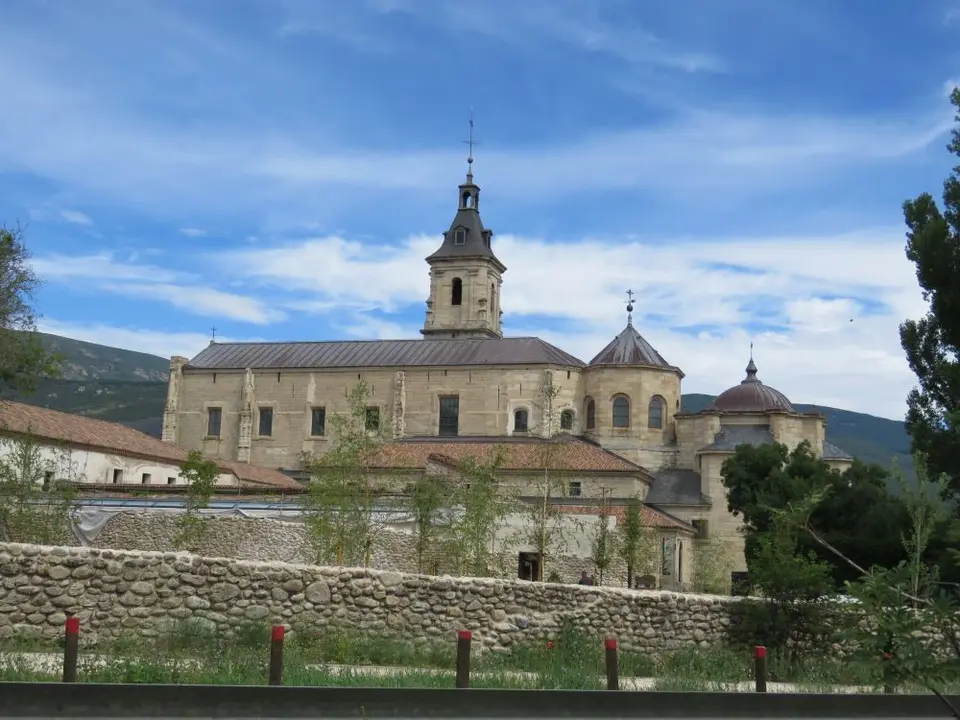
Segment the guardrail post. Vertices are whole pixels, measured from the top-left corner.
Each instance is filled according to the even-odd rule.
[[[283,685],[283,660],[285,629],[282,625],[272,626],[271,635],[269,673],[268,684],[278,686]]]
[[[469,688],[470,678],[470,660],[472,636],[472,632],[468,630],[460,630],[458,634],[456,661],[456,688],[461,689]]]
[[[755,646],[755,675],[756,693],[767,693],[767,648],[764,646]]]
[[[614,637],[608,637],[605,641],[605,654],[607,682],[607,690],[619,690],[619,674],[618,651],[618,640]]]
[[[65,683],[71,683],[76,682],[77,676],[78,645],[80,626],[79,618],[70,615],[65,622],[65,638],[62,681]]]

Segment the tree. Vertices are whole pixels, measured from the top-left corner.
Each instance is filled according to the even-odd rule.
[[[22,239],[22,231],[18,228],[9,229],[0,225],[0,398],[17,393],[30,393],[35,389],[37,378],[44,376],[54,376],[59,373],[60,357],[46,351],[36,333],[36,314],[30,303],[40,283],[29,262],[30,255]]]
[[[609,502],[607,498],[608,490],[604,489],[602,493],[602,498],[600,507],[597,517],[595,529],[591,544],[592,557],[598,576],[598,584],[603,585],[604,574],[609,568],[616,554],[616,537],[610,530],[610,519],[611,515]]]
[[[418,573],[422,574],[424,559],[428,548],[438,545],[443,533],[443,526],[439,523],[442,512],[449,502],[451,493],[441,477],[425,475],[413,485],[410,492],[414,521]]]
[[[643,503],[638,496],[628,500],[625,507],[623,521],[619,524],[616,548],[627,569],[627,586],[633,588],[635,577],[639,573],[652,573],[656,567],[655,559],[658,555],[658,537],[654,531],[643,524]]]
[[[892,567],[864,567],[835,547],[812,526],[811,516],[831,490],[823,489],[795,502],[779,513],[780,517],[805,533],[835,559],[858,573],[858,579],[847,583],[848,592],[855,602],[856,620],[847,623],[849,640],[863,660],[879,666],[886,692],[892,692],[897,685],[908,682],[922,686],[939,697],[954,717],[960,719],[960,712],[945,696],[947,685],[960,678],[960,637],[956,622],[958,608],[956,592],[946,593],[937,585],[937,567],[923,561],[926,549],[940,520],[946,512],[949,478],[944,474],[931,481],[922,453],[915,456],[916,485],[910,486],[897,474],[908,510],[911,528],[901,536],[906,558]]]
[[[494,575],[497,549],[496,535],[512,506],[499,478],[499,473],[504,461],[504,449],[499,445],[488,459],[465,458],[458,463],[457,471],[460,478],[454,487],[451,500],[456,512],[450,526],[449,553],[455,560],[462,574],[483,577]]]
[[[906,423],[914,451],[923,453],[933,474],[947,473],[953,493],[960,492],[960,358],[960,163],[953,168],[943,186],[943,212],[928,192],[903,205],[907,234],[906,256],[915,264],[917,278],[929,307],[926,315],[918,320],[907,319],[900,327],[901,343],[912,371],[917,375],[918,386],[909,392]],[[955,128],[947,150],[960,159],[960,88],[954,88],[950,100],[957,111]]]
[[[777,512],[813,492],[830,489],[816,509],[810,521],[824,537],[864,565],[895,563],[903,558],[903,549],[899,542],[899,532],[907,527],[908,520],[903,502],[887,490],[887,472],[881,468],[857,462],[842,473],[830,468],[826,462],[814,456],[809,444],[804,442],[791,452],[783,444],[741,445],[724,463],[721,470],[730,512],[742,518],[746,559],[755,558],[758,540],[773,530]],[[804,535],[797,538],[797,548],[803,556],[812,551],[821,559],[830,559],[823,549]],[[830,563],[836,587],[857,576],[844,564]]]
[[[565,517],[553,501],[555,497],[564,495],[564,478],[553,472],[561,448],[557,439],[559,432],[559,423],[555,407],[556,399],[560,393],[560,387],[554,385],[552,371],[546,370],[543,374],[537,393],[537,400],[533,402],[538,411],[540,422],[534,431],[542,437],[537,447],[537,455],[539,468],[538,479],[532,484],[535,491],[534,501],[526,506],[529,524],[521,533],[524,543],[533,546],[539,558],[536,581],[542,581],[548,560],[557,552],[562,553],[566,546],[565,522],[575,522],[572,518]]]
[[[720,538],[711,538],[694,542],[694,569],[693,592],[720,595],[729,595],[731,590],[731,582],[730,575],[733,565],[731,554],[726,544]]]
[[[0,541],[47,545],[64,543],[70,536],[75,494],[73,486],[74,470],[68,450],[41,445],[30,433],[23,435],[0,438]]]
[[[187,482],[184,504],[184,513],[178,520],[178,531],[174,538],[175,547],[196,552],[204,536],[207,527],[199,512],[208,507],[215,491],[215,487],[221,470],[215,461],[205,458],[199,450],[191,450],[180,469],[180,474]]]
[[[313,552],[316,563],[357,564],[369,565],[373,546],[377,533],[374,515],[377,492],[371,473],[371,463],[382,451],[384,443],[379,417],[379,408],[370,407],[370,389],[364,381],[360,381],[347,396],[347,411],[333,416],[330,420],[337,446],[317,457],[304,457],[304,465],[309,468],[311,477],[303,503],[303,517],[307,532],[307,541]]]

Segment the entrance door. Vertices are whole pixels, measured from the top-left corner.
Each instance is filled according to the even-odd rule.
[[[518,555],[518,578],[523,580],[536,581],[539,577],[540,559],[538,553],[530,552],[520,552]]]

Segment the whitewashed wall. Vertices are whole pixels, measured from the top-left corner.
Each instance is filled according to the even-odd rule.
[[[186,485],[186,480],[180,476],[179,463],[171,461],[146,460],[121,454],[44,443],[41,439],[34,439],[41,461],[45,466],[51,480],[65,480],[85,484],[113,484],[153,486]],[[18,441],[9,437],[2,437],[0,441],[0,456],[8,461],[15,452]],[[215,484],[224,487],[236,487],[239,480],[231,473],[222,473]]]

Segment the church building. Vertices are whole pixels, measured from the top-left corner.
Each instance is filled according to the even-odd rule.
[[[853,458],[825,441],[825,417],[797,411],[784,395],[761,381],[751,356],[743,378],[702,411],[686,412],[681,403],[682,369],[667,360],[636,330],[630,304],[624,329],[588,363],[537,337],[503,337],[501,291],[507,268],[494,252],[493,234],[480,219],[480,191],[470,166],[457,195],[458,208],[439,248],[426,259],[431,283],[421,338],[395,340],[240,343],[213,342],[194,358],[172,357],[162,439],[186,450],[199,449],[208,457],[281,469],[295,475],[304,453],[322,453],[336,443],[328,419],[348,409],[347,395],[363,379],[371,391],[367,422],[383,431],[406,459],[460,456],[484,447],[526,445],[563,433],[571,505],[608,496],[604,478],[617,463],[633,477],[612,492],[623,499],[640,493],[651,510],[687,529],[692,543],[718,538],[729,548],[733,574],[745,570],[739,523],[727,510],[720,468],[739,444],[783,443],[792,448],[805,440],[835,468],[847,467]],[[544,382],[554,388],[549,410],[539,398]]]

